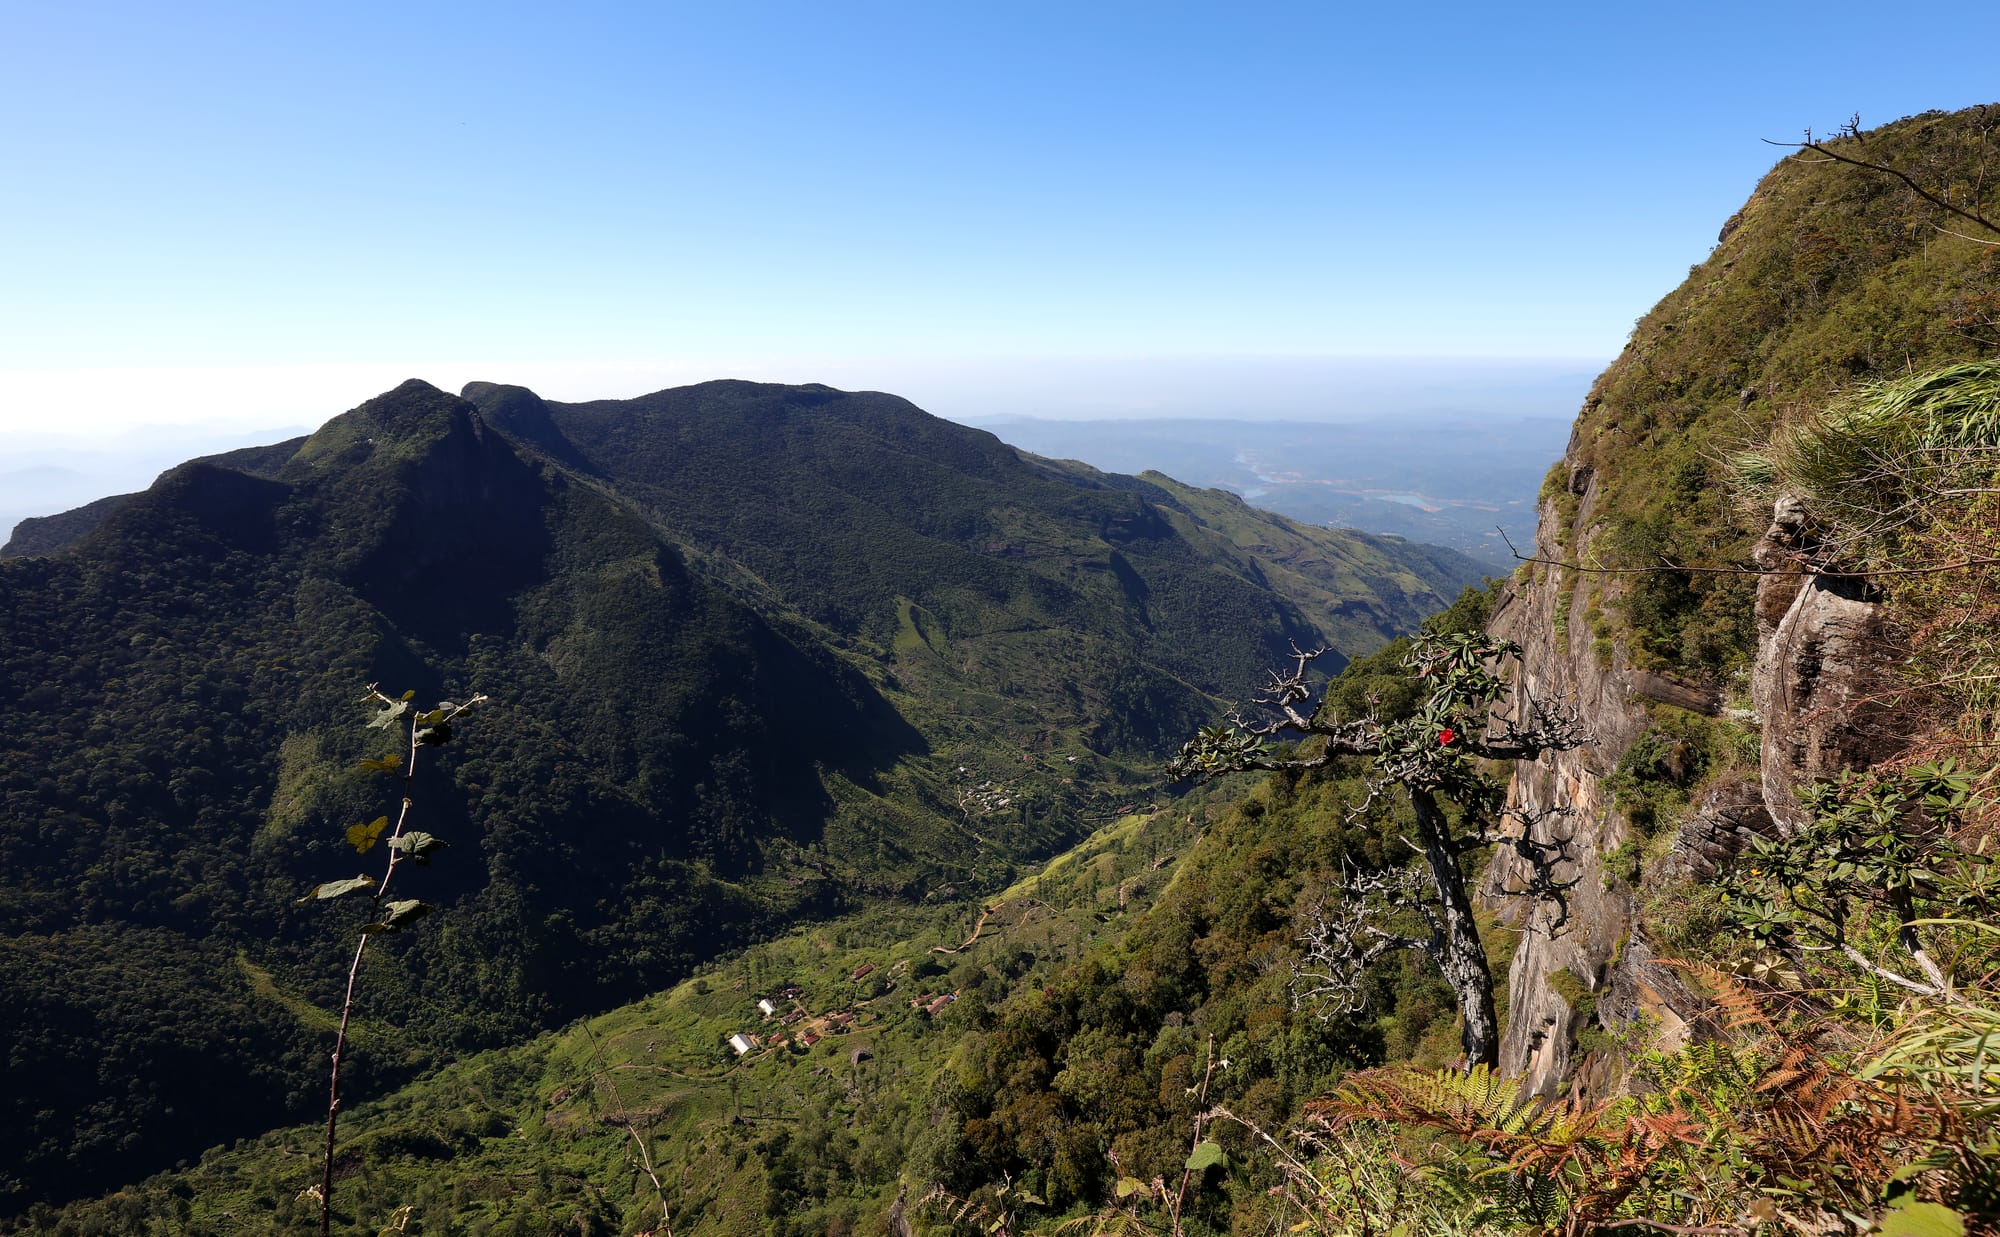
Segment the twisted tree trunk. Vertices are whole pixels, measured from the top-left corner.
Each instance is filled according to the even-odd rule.
[[[1440,905],[1430,953],[1459,1001],[1463,1022],[1462,1039],[1468,1069],[1481,1064],[1497,1069],[1500,1034],[1491,976],[1463,872],[1448,823],[1433,793],[1413,786],[1409,789],[1419,833]]]

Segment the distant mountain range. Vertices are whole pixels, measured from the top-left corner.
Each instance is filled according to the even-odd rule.
[[[1549,417],[1448,415],[1385,418],[1347,423],[1176,418],[1085,421],[1002,416],[977,422],[1017,446],[1044,456],[1082,460],[1098,468],[1124,472],[1159,470],[1198,486],[1225,488],[1254,504],[1308,523],[1389,534],[1459,549],[1502,575],[1516,563],[1506,540],[1526,554],[1534,541],[1536,496],[1550,464],[1561,456],[1570,432],[1569,411],[1552,409]]]
[[[1481,565],[1451,550],[1310,527],[1156,474],[1134,477],[1038,459],[888,395],[722,381],[621,401],[559,405],[522,388],[476,383],[459,398],[412,380],[305,437],[186,463],[143,492],[21,525],[0,564],[0,825],[0,1051],[11,1064],[0,1124],[0,1210],[131,1179],[200,1147],[295,1117],[309,1107],[352,916],[292,904],[312,883],[354,871],[343,828],[379,813],[384,786],[355,767],[374,752],[359,701],[369,682],[434,698],[477,689],[494,698],[422,783],[426,827],[454,846],[412,892],[444,907],[371,971],[357,1082],[364,1091],[454,1051],[518,1038],[672,982],[698,963],[790,924],[881,899],[914,903],[996,889],[1154,785],[1157,759],[1297,642],[1362,653],[1407,630],[1481,576]]]
[[[1581,399],[1582,381],[1524,391],[1503,372],[1485,376],[1494,385],[1483,394],[1471,375],[1458,375],[1452,393],[1460,406],[1486,401],[1494,412],[1394,410],[1366,416],[1348,407],[1315,419],[1285,419],[1286,402],[1272,395],[1272,410],[1244,416],[1077,419],[1020,415],[954,416],[953,420],[991,431],[1011,445],[1048,457],[1075,459],[1107,471],[1132,474],[1156,470],[1197,486],[1225,488],[1256,505],[1306,522],[1392,535],[1452,547],[1502,571],[1514,563],[1496,525],[1525,550],[1534,530],[1529,512],[1546,469],[1568,442],[1569,410]],[[78,447],[29,442],[17,456],[27,465],[0,473],[0,538],[19,521],[86,504],[119,482],[127,488],[185,458],[157,429],[108,446]],[[1385,374],[1365,372],[1327,377],[1356,385],[1354,397],[1389,410],[1397,407]],[[15,551],[28,552],[53,534],[46,528],[23,532]],[[205,451],[253,440],[207,433]],[[1421,372],[1402,374],[1408,400],[1424,390]],[[1041,408],[1048,399],[1023,391],[1016,403]],[[1521,411],[1531,396],[1547,404],[1546,412]],[[1209,392],[1219,406],[1229,405],[1218,390]],[[19,445],[0,441],[0,456]]]

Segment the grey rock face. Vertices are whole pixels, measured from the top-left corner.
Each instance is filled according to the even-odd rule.
[[[1897,731],[1891,670],[1902,658],[1885,623],[1881,605],[1863,580],[1814,573],[1816,545],[1798,502],[1788,497],[1777,501],[1773,524],[1757,547],[1756,560],[1769,571],[1794,564],[1798,570],[1763,577],[1758,588],[1757,613],[1760,642],[1752,683],[1754,705],[1762,721],[1762,795],[1766,809],[1784,832],[1804,822],[1796,789],[1842,770],[1865,767],[1896,754],[1908,741]]]
[[[1805,563],[1819,548],[1817,542],[1809,537],[1805,509],[1798,499],[1788,495],[1779,497],[1775,504],[1773,522],[1753,551],[1753,558],[1767,574],[1760,578],[1757,591],[1756,616],[1760,638],[1768,637],[1775,629],[1807,578]]]
[[[1634,894],[1612,875],[1604,860],[1634,834],[1601,785],[1621,756],[1647,730],[1647,700],[1715,716],[1722,712],[1714,687],[1632,669],[1618,649],[1603,663],[1592,648],[1585,614],[1587,585],[1545,568],[1511,587],[1488,626],[1523,647],[1521,674],[1536,696],[1575,703],[1596,734],[1598,743],[1517,768],[1509,787],[1509,806],[1537,810],[1567,806],[1571,857],[1558,876],[1576,881],[1562,902],[1527,905],[1507,894],[1524,884],[1525,864],[1503,850],[1491,864],[1482,894],[1488,907],[1522,934],[1509,974],[1510,1010],[1501,1050],[1501,1068],[1541,1094],[1554,1094],[1566,1084],[1604,1090],[1616,1084],[1614,1060],[1573,1061],[1574,1040],[1585,1019],[1556,989],[1582,990],[1591,1021],[1614,1033],[1644,1022],[1663,1047],[1700,1033],[1706,1002],[1673,967],[1656,964],[1637,919]],[[1757,838],[1799,823],[1798,785],[1887,758],[1903,745],[1888,698],[1898,658],[1879,605],[1861,581],[1829,575],[1803,505],[1787,497],[1776,504],[1773,523],[1754,553],[1764,570],[1756,602],[1760,647],[1750,686],[1762,729],[1761,776],[1719,783],[1702,792],[1679,827],[1663,870],[1647,873],[1647,880],[1711,880]],[[1594,489],[1589,484],[1572,528],[1558,528],[1555,505],[1544,505],[1538,544],[1571,546],[1568,557],[1587,561]],[[1560,625],[1555,611],[1566,602],[1571,611]]]
[[[1697,798],[1679,827],[1659,877],[1669,880],[1684,877],[1700,881],[1709,881],[1748,849],[1755,838],[1774,836],[1776,827],[1764,803],[1761,785],[1755,781],[1733,778],[1710,787]]]
[[[1644,700],[1672,691],[1670,679],[1635,674],[1618,654],[1602,666],[1591,646],[1585,587],[1566,588],[1560,572],[1545,569],[1529,580],[1515,582],[1495,611],[1490,628],[1523,647],[1521,675],[1536,699],[1568,701],[1580,711],[1597,742],[1517,767],[1509,786],[1509,807],[1534,812],[1567,807],[1567,817],[1537,825],[1536,838],[1569,837],[1568,858],[1555,873],[1558,880],[1574,882],[1560,900],[1531,901],[1510,894],[1527,883],[1527,863],[1503,848],[1488,869],[1482,900],[1509,926],[1522,933],[1509,972],[1509,1015],[1501,1046],[1500,1067],[1539,1093],[1554,1094],[1573,1073],[1572,1042],[1581,1016],[1558,992],[1552,980],[1561,971],[1595,995],[1611,980],[1614,963],[1631,934],[1632,896],[1609,872],[1603,859],[1631,836],[1630,826],[1612,810],[1601,785],[1620,755],[1648,729]],[[1538,545],[1575,544],[1570,529],[1558,529],[1556,508],[1544,506]],[[1576,527],[1589,527],[1594,494],[1586,492]],[[1556,609],[1566,603],[1572,608],[1559,636]],[[1600,1021],[1610,1013],[1599,1000],[1595,1014]]]

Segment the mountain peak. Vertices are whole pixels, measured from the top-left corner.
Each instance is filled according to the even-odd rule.
[[[440,440],[461,434],[482,437],[484,428],[473,405],[414,377],[327,422],[306,440],[294,458],[294,466],[318,468],[330,462],[360,463],[392,443],[397,447],[396,455],[421,454]]]
[[[460,398],[474,406],[485,422],[516,441],[526,443],[564,464],[582,471],[591,471],[589,463],[566,438],[555,422],[549,403],[532,390],[523,386],[475,380],[463,387]]]

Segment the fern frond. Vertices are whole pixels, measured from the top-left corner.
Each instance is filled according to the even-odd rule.
[[[1312,1109],[1337,1125],[1357,1120],[1416,1123],[1467,1134],[1487,1129],[1512,1133],[1527,1122],[1539,1103],[1531,1096],[1523,1096],[1519,1086],[1483,1064],[1465,1073],[1446,1068],[1432,1073],[1396,1068],[1369,1070],[1350,1075],[1332,1099],[1317,1102]]]

